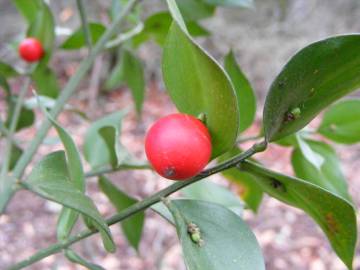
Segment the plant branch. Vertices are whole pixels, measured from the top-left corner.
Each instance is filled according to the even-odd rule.
[[[97,55],[103,50],[106,43],[113,35],[117,33],[119,24],[123,22],[123,21],[137,3],[138,4],[141,0],[130,0],[127,5],[118,15],[91,51],[88,57],[83,60],[74,75],[70,79],[62,91],[50,113],[50,114],[55,120],[70,97],[72,96],[80,82],[89,70]],[[52,124],[46,118],[38,131],[36,136],[27,149],[20,158],[14,169],[14,175],[17,179],[21,178],[27,165],[31,162],[32,158],[45,137]],[[4,209],[0,209],[0,214],[1,214]]]
[[[6,128],[4,123],[0,119],[0,132],[3,136],[8,138],[10,133],[8,129]],[[12,144],[13,144],[19,148],[21,148],[21,146],[19,142],[13,137],[15,136],[12,136],[11,139]]]
[[[144,28],[144,24],[141,22],[133,28],[127,32],[123,33],[119,35],[115,39],[111,40],[105,45],[106,49],[110,49],[116,47],[120,45],[124,42],[130,39],[141,32]]]
[[[12,146],[13,139],[18,123],[22,107],[30,84],[30,78],[27,77],[21,89],[15,105],[14,111],[12,113],[12,117],[10,123],[10,125],[7,136],[7,140],[4,152],[4,159],[1,170],[0,177],[0,181],[4,184],[6,174],[8,173],[11,158]]]
[[[110,173],[118,171],[127,170],[146,170],[151,169],[151,166],[147,164],[134,165],[132,164],[123,164],[115,168],[109,167],[103,168],[96,170],[90,171],[85,174],[86,177],[93,177],[101,175],[106,173]]]
[[[86,14],[83,0],[76,0],[77,6],[81,20],[82,26],[83,31],[86,42],[89,50],[91,50],[92,46],[92,39],[89,27],[89,23],[88,25]]]
[[[117,214],[106,220],[107,224],[110,226],[124,220],[129,217],[148,208],[152,205],[162,200],[162,198],[166,197],[183,188],[209,176],[233,167],[255,154],[255,153],[263,151],[266,149],[266,142],[261,142],[263,143],[256,144],[246,151],[222,163],[202,172],[198,175],[186,181],[179,181],[141,201],[133,205]],[[96,233],[96,230],[85,230],[77,234],[62,242],[50,246],[38,252],[27,259],[9,268],[8,270],[18,270],[28,266],[46,257],[59,252],[73,244]]]

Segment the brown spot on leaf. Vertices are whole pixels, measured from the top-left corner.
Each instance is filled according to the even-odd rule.
[[[330,213],[327,213],[325,217],[329,231],[333,234],[335,234],[339,232],[339,227],[337,222],[334,217],[333,213],[329,212]]]

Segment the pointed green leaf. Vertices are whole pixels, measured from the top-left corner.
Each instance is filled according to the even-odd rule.
[[[10,65],[4,62],[1,62],[0,60],[0,76],[3,76],[5,78],[15,77],[19,75],[19,73]]]
[[[35,119],[35,115],[33,111],[24,107],[22,107],[20,113],[20,114],[16,128],[16,131],[26,128],[30,126],[34,123]],[[9,108],[8,106],[7,120],[5,124],[6,127],[9,127],[12,117],[16,102],[16,99],[11,99],[9,103],[8,101]]]
[[[350,100],[345,100],[335,104],[328,109],[325,113],[323,117],[322,122],[318,130],[319,133],[328,138],[338,143],[351,144],[355,143],[360,142],[360,99],[352,99]]]
[[[205,181],[201,181],[193,184],[181,190],[181,194],[182,193],[186,199],[191,199],[211,202],[216,203],[228,208],[237,214],[241,215],[243,208],[243,204],[241,200],[236,196],[228,189],[224,187],[206,180]]]
[[[172,99],[179,111],[197,116],[201,113],[205,113],[206,117],[206,123],[211,135],[213,149],[212,158],[216,157],[230,149],[234,144],[236,140],[238,132],[238,112],[236,96],[231,83],[221,67],[186,34],[181,29],[176,23],[173,23],[169,31],[168,37],[164,49],[162,70],[166,87]]]
[[[239,132],[242,132],[251,126],[255,118],[256,110],[256,98],[253,90],[248,80],[241,70],[239,66],[236,61],[235,57],[232,51],[230,51],[225,58],[224,67],[230,78],[234,86],[235,91],[237,95],[238,106],[239,110],[239,120],[240,118],[239,127]]]
[[[46,199],[56,202],[81,213],[92,219],[94,225],[101,233],[105,247],[108,251],[112,252],[116,249],[109,228],[105,221],[101,216],[91,199],[80,191],[75,184],[70,178],[64,152],[62,151],[57,151],[46,156],[35,166],[24,185],[30,190],[43,197]]]
[[[152,38],[161,46],[163,46],[165,42],[167,34],[172,22],[172,18],[169,12],[162,11],[154,14],[149,17],[145,20],[143,30],[132,39],[134,46],[136,47],[147,41]],[[188,29],[191,36],[206,36],[210,34],[206,29],[196,22],[192,21],[187,21],[186,26]]]
[[[144,100],[145,90],[145,82],[143,66],[142,62],[134,55],[127,49],[123,49],[120,57],[120,61],[111,74],[107,83],[107,89],[118,87],[125,82],[130,89],[132,93],[133,99],[135,103],[136,110],[139,115],[141,114],[142,106]]]
[[[263,196],[263,192],[260,186],[256,182],[253,175],[245,172],[240,171],[235,168],[233,168],[221,172],[224,177],[229,181],[237,186],[239,190],[239,194],[241,198],[246,204],[249,208],[256,213],[262,201]],[[238,147],[234,147],[232,150],[219,157],[218,162],[224,162],[229,159],[242,152]]]
[[[333,102],[345,95],[357,89],[360,85],[360,55],[358,52],[360,40],[360,35],[343,35],[329,38],[312,44],[301,50],[290,59],[273,83],[266,99],[264,110],[264,128],[267,141],[274,141],[293,133],[299,130],[309,123],[320,111]]]
[[[210,17],[214,14],[215,10],[215,7],[211,5],[206,3],[206,1],[200,0],[176,0],[176,4],[178,5],[178,8],[186,21],[196,21],[202,19],[204,19]]]
[[[100,266],[89,262],[70,249],[66,249],[65,252],[65,256],[72,262],[81,265],[90,270],[104,270],[106,269]]]
[[[80,192],[85,193],[85,179],[83,169],[79,152],[76,145],[67,131],[58,124],[47,112],[45,108],[42,108],[46,116],[55,128],[61,140],[66,152],[66,155],[70,180],[73,181],[75,186]],[[61,212],[58,220],[57,229],[57,236],[59,240],[63,240],[67,238],[70,234],[78,218],[78,212],[75,211],[69,208],[64,207]]]
[[[241,169],[256,176],[255,179],[265,192],[283,202],[303,210],[314,219],[326,235],[330,242],[334,250],[342,261],[351,269],[355,248],[357,236],[356,214],[352,205],[347,201],[328,191],[320,187],[300,179],[284,175],[267,169],[261,166],[251,162],[246,161],[242,163]]]
[[[32,1],[26,0],[12,0],[12,2],[15,6],[17,9],[27,21],[29,23],[36,19],[37,13],[43,6],[44,4],[43,0],[30,0]]]
[[[102,118],[94,122],[89,128],[85,136],[84,147],[84,154],[85,158],[93,168],[97,168],[106,165],[110,165],[119,164],[120,160],[114,160],[115,156],[119,159],[119,145],[118,141],[121,127],[121,121],[127,112],[123,111],[118,111]],[[105,127],[109,127],[111,129],[104,132],[102,136],[99,131]],[[113,154],[116,150],[116,155]]]
[[[40,8],[36,10],[36,17],[32,20],[27,33],[27,36],[36,38],[41,41],[42,45],[44,49],[49,56],[53,48],[55,37],[55,24],[53,16],[50,9],[48,5],[44,3]]]
[[[265,269],[264,261],[261,252],[260,248],[254,235],[240,217],[221,205],[208,202],[192,200],[176,200],[166,203],[176,222],[177,232],[181,243],[186,264],[189,270],[199,270],[203,269],[210,270],[261,270]],[[194,229],[199,231],[194,233]]]
[[[295,148],[292,154],[292,164],[295,172],[298,177],[317,185],[334,193],[351,203],[353,202],[349,194],[346,180],[341,170],[339,160],[333,148],[329,145],[322,142],[306,140],[305,142],[312,152],[321,157],[323,161],[322,165],[319,167],[313,165],[306,157],[306,153],[300,148]]]
[[[35,88],[37,93],[42,96],[46,96],[48,97],[55,98],[59,95],[60,90],[56,75],[52,69],[43,65],[38,65],[31,75],[31,77],[35,84]]]
[[[81,27],[78,29],[67,38],[60,47],[63,49],[70,50],[74,50],[79,49],[86,46],[86,42],[83,29]],[[106,30],[106,28],[103,24],[97,23],[89,23],[89,25],[88,25],[91,38],[92,42],[95,44]]]
[[[105,177],[101,176],[99,179],[99,185],[101,189],[109,199],[113,205],[114,205],[118,212],[120,212],[125,209],[129,207],[138,201],[129,196],[114,185]],[[145,216],[143,212],[139,212],[128,219],[124,220],[121,224],[122,229],[127,239],[132,246],[137,250],[141,239],[141,238]]]

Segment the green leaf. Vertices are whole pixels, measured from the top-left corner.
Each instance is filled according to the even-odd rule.
[[[83,214],[92,219],[95,228],[100,231],[106,249],[110,252],[115,251],[115,246],[109,228],[105,221],[101,216],[91,199],[80,191],[75,184],[74,181],[70,181],[70,178],[64,152],[62,151],[58,151],[45,156],[34,168],[28,178],[28,181],[23,183],[27,188],[44,198],[61,204],[66,207],[70,208]]]
[[[295,148],[292,154],[292,163],[296,176],[321,187],[335,194],[352,203],[352,200],[349,194],[346,180],[341,170],[338,158],[334,150],[327,144],[322,142],[306,140],[305,143],[309,149],[323,160],[321,166],[315,166],[306,156],[308,152],[304,152],[302,148]]]
[[[189,270],[196,270],[200,269],[213,270],[250,270],[260,270],[265,269],[264,263],[260,248],[254,235],[240,217],[221,205],[207,202],[192,200],[176,200],[168,202],[168,206],[175,220],[178,234],[181,243],[186,264]],[[200,232],[190,234],[189,230],[194,228]]]
[[[8,97],[11,93],[10,87],[5,77],[0,74],[0,86],[3,90]]]
[[[319,133],[328,138],[338,143],[351,144],[355,143],[360,142],[360,99],[352,99],[350,100],[345,100],[335,104],[328,109],[325,113],[323,117],[322,122],[318,130]]]
[[[18,160],[21,156],[23,152],[23,150],[15,145],[12,145],[10,161],[9,169],[12,170],[15,166]]]
[[[79,152],[76,145],[71,137],[67,131],[63,128],[47,113],[45,108],[42,108],[46,116],[55,128],[60,138],[65,149],[68,167],[69,177],[71,181],[73,181],[75,186],[80,192],[85,193],[85,179],[83,169]],[[75,211],[69,208],[64,207],[61,212],[58,222],[57,231],[57,235],[59,240],[63,240],[67,238],[70,234],[78,218],[78,212]]]
[[[178,5],[178,8],[186,21],[196,21],[202,19],[204,19],[210,17],[214,14],[215,10],[215,7],[206,3],[205,1],[201,0],[176,0],[176,4]]]
[[[285,203],[301,209],[311,216],[320,227],[326,235],[335,251],[341,260],[351,269],[357,237],[356,215],[353,207],[349,202],[326,190],[320,187],[300,179],[284,175],[267,169],[257,164],[246,161],[241,164],[241,169],[256,176],[255,178],[257,182],[269,195],[274,197]]]
[[[253,122],[255,118],[256,112],[256,98],[253,90],[248,80],[241,70],[239,66],[236,61],[235,57],[232,51],[231,51],[226,55],[224,65],[225,69],[229,76],[234,86],[235,91],[237,95],[238,106],[239,110],[239,120],[240,118],[239,127],[239,132],[245,131]]]
[[[247,8],[255,6],[254,5],[254,1],[252,0],[202,0],[206,3],[212,5],[218,6],[233,7],[247,7]]]
[[[16,128],[16,131],[26,128],[30,126],[34,123],[35,117],[35,115],[33,111],[24,107],[22,107],[20,113],[20,114]],[[8,106],[7,120],[5,124],[6,127],[8,128],[10,124],[10,120],[11,121],[14,109],[15,109],[16,100],[12,99],[8,102],[9,108]]]
[[[141,113],[145,92],[145,82],[143,66],[142,62],[134,55],[128,50],[123,49],[120,56],[120,60],[113,70],[106,84],[106,88],[111,89],[118,87],[122,84],[126,83],[130,89],[134,100],[137,113],[140,115]]]
[[[100,266],[89,262],[70,249],[66,249],[65,252],[65,256],[72,262],[81,265],[90,270],[104,270],[106,269]]]
[[[212,158],[214,158],[229,150],[235,143],[238,133],[238,127],[239,119],[237,102],[235,93],[231,83],[221,67],[202,49],[174,22],[171,27],[168,36],[164,49],[162,70],[165,84],[172,100],[175,104],[179,111],[197,116],[201,113],[206,114],[206,123],[211,135],[213,149]]]
[[[296,134],[297,145],[299,149],[299,150],[302,154],[302,155],[310,164],[318,170],[321,170],[321,168],[323,165],[325,161],[323,156],[319,153],[313,150],[307,142],[298,134]]]
[[[147,41],[152,38],[161,46],[163,46],[165,42],[166,38],[168,32],[172,22],[172,18],[169,12],[162,11],[154,14],[149,17],[145,20],[143,29],[140,33],[133,37],[133,43],[135,47],[136,47]],[[191,36],[206,36],[210,34],[207,29],[204,28],[195,21],[187,21],[186,26]]]
[[[31,77],[35,84],[36,91],[39,95],[43,96],[47,96],[52,98],[56,98],[59,94],[60,90],[56,75],[53,70],[48,67],[42,65],[38,65],[37,67],[31,75]]]
[[[30,23],[36,19],[37,13],[42,8],[44,4],[43,0],[30,0],[32,1],[26,0],[12,0],[12,2],[15,6],[17,9],[27,21],[29,23]]]
[[[0,60],[0,76],[3,76],[5,78],[9,78],[18,76],[19,74],[12,66],[4,62],[1,62]]]
[[[260,205],[262,201],[263,196],[263,192],[260,186],[256,183],[255,176],[245,172],[240,171],[235,168],[229,169],[221,172],[222,174],[227,180],[236,185],[239,190],[239,194],[241,198],[252,211],[257,212]],[[234,147],[232,150],[219,157],[219,162],[224,162],[229,159],[242,152],[238,147]]]
[[[85,136],[84,147],[84,158],[88,161],[92,168],[97,168],[101,167],[105,165],[113,165],[121,163],[120,154],[119,143],[118,141],[121,128],[121,121],[127,112],[123,111],[118,111],[102,118],[94,122],[89,128]],[[100,134],[99,130],[105,127],[109,127],[110,130],[107,129],[103,131],[103,134]],[[116,160],[113,159],[116,157]]]
[[[357,53],[359,48],[360,39],[360,35],[343,35],[329,38],[312,44],[301,50],[290,59],[273,83],[266,99],[264,110],[264,128],[267,141],[275,141],[299,130],[309,123],[319,112],[334,101],[355,90],[360,86],[360,54]]]
[[[129,196],[114,185],[106,178],[102,175],[99,179],[99,185],[101,189],[106,195],[117,210],[119,212],[120,212],[129,207],[137,202],[137,200]],[[124,233],[129,243],[137,250],[140,242],[143,229],[144,220],[145,216],[143,212],[140,212],[121,222],[121,226]]]
[[[55,37],[55,24],[53,16],[50,9],[47,4],[43,4],[36,12],[36,17],[32,20],[27,33],[27,36],[37,38],[41,42],[44,49],[49,56],[53,48]]]
[[[236,196],[228,189],[224,187],[209,181],[204,180],[193,184],[181,190],[181,194],[182,193],[186,199],[191,199],[211,202],[216,203],[228,208],[238,215],[241,215],[243,208],[243,204],[241,200]]]
[[[74,50],[79,49],[86,46],[86,41],[84,35],[83,29],[81,27],[74,32],[64,41],[60,47],[63,49],[70,50]],[[88,24],[91,38],[93,44],[95,44],[106,30],[106,28],[103,24],[99,23],[90,23]]]

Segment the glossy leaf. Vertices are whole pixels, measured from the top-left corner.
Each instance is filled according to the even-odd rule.
[[[38,95],[45,96],[53,98],[55,98],[59,95],[60,90],[56,75],[53,70],[48,67],[41,65],[39,65],[34,71],[31,75],[31,77],[35,84],[35,88]]]
[[[235,184],[239,191],[239,195],[249,208],[256,213],[262,201],[263,196],[263,192],[260,186],[256,183],[255,176],[245,172],[240,171],[235,168],[233,168],[221,172],[224,177],[229,181],[234,184]],[[219,157],[219,162],[224,162],[229,159],[241,153],[240,149],[235,146],[232,150]]]
[[[42,8],[44,4],[43,0],[30,0],[32,1],[26,0],[12,0],[12,2],[16,7],[17,9],[27,21],[29,23],[35,20],[38,11]]]
[[[10,65],[4,62],[1,62],[0,60],[0,76],[3,76],[5,78],[9,78],[14,77],[19,75],[19,73]]]
[[[89,128],[85,136],[84,147],[84,157],[94,169],[106,165],[112,165],[119,164],[121,161],[118,159],[120,156],[119,142],[118,142],[121,126],[121,122],[126,113],[125,111],[118,111],[102,118],[94,122]],[[99,130],[106,127],[110,128],[103,131],[103,134],[100,134]],[[116,156],[116,160],[114,159]]]
[[[42,45],[45,50],[47,54],[51,53],[54,44],[55,36],[55,24],[53,16],[50,9],[47,4],[42,4],[41,8],[36,11],[36,17],[32,20],[27,33],[27,36],[31,37],[35,37],[41,41]]]
[[[159,12],[152,15],[145,20],[143,29],[140,33],[133,37],[133,42],[134,46],[138,46],[152,38],[161,46],[163,46],[165,42],[166,38],[168,32],[172,22],[172,18],[169,12]],[[191,36],[206,36],[210,34],[209,32],[195,21],[187,21],[186,26]]]
[[[61,46],[62,49],[70,50],[74,50],[79,49],[86,46],[86,41],[84,35],[83,29],[80,27],[65,40]],[[97,23],[89,23],[89,30],[92,42],[92,43],[96,43],[102,35],[105,32],[106,28],[103,24]]]
[[[124,192],[114,185],[106,178],[102,175],[99,179],[99,185],[101,189],[109,199],[113,205],[114,205],[118,212],[120,212],[129,207],[137,202],[137,200],[129,196]],[[129,243],[136,249],[138,249],[142,234],[145,216],[143,212],[140,212],[125,220],[120,223],[123,231]]]
[[[120,62],[115,67],[110,76],[108,83],[107,88],[111,89],[117,87],[119,87],[122,83],[126,83],[131,90],[137,113],[140,115],[141,113],[145,92],[145,82],[143,66],[142,62],[133,54],[128,50],[124,49],[120,57]]]
[[[202,19],[204,19],[210,17],[214,14],[215,10],[215,7],[206,3],[205,1],[201,0],[176,0],[176,3],[182,15],[186,21],[196,21]]]
[[[106,269],[100,266],[89,262],[77,254],[77,253],[70,249],[66,249],[65,252],[65,256],[72,262],[83,266],[90,270],[104,270]]]
[[[256,98],[253,90],[248,80],[242,71],[237,63],[234,55],[232,51],[231,51],[226,55],[224,65],[225,69],[229,76],[234,86],[235,91],[237,95],[238,106],[239,110],[239,120],[240,118],[239,127],[239,132],[245,131],[253,122],[255,118],[256,110]]]
[[[319,133],[328,138],[338,143],[351,144],[355,143],[360,142],[360,99],[351,99],[349,100],[345,100],[335,104],[328,109],[325,113],[323,117],[322,122],[318,130]]]
[[[213,183],[208,180],[204,180],[193,184],[181,190],[181,192],[186,199],[191,199],[211,202],[216,203],[228,208],[238,215],[242,215],[243,206],[243,202],[234,194],[228,189],[224,187],[217,184]]]
[[[300,179],[284,175],[267,169],[257,164],[246,161],[242,163],[241,169],[256,176],[255,179],[265,192],[285,203],[301,209],[311,216],[321,228],[328,238],[333,248],[342,261],[351,269],[354,253],[356,243],[357,233],[356,217],[354,208],[349,202],[326,190],[320,187]]]
[[[292,154],[292,164],[295,172],[298,177],[317,185],[336,194],[346,200],[353,202],[349,194],[346,180],[341,170],[338,158],[335,152],[331,147],[331,146],[322,142],[306,140],[306,143],[310,150],[322,158],[323,162],[321,166],[316,166],[307,159],[306,154],[301,148],[295,148]]]
[[[325,161],[323,156],[319,153],[318,152],[313,150],[310,146],[307,141],[306,141],[298,134],[296,134],[297,146],[299,150],[302,154],[305,159],[313,166],[318,170],[321,170],[321,168],[323,165]]]
[[[176,223],[177,231],[182,247],[183,253],[188,270],[206,269],[207,270],[250,270],[261,270],[265,269],[264,261],[261,252],[260,248],[254,235],[240,217],[221,205],[202,201],[190,200],[175,200],[168,203],[169,210],[170,210]],[[189,232],[190,227],[194,228],[194,225],[200,231],[197,236],[191,235]]]
[[[165,84],[172,100],[175,104],[179,111],[197,116],[203,112],[206,116],[206,123],[211,135],[213,149],[212,158],[214,158],[229,150],[234,144],[236,140],[238,132],[238,112],[236,96],[231,83],[226,75],[219,65],[202,49],[174,22],[169,31],[163,54],[163,63],[162,70]]]
[[[267,96],[264,109],[264,127],[267,141],[275,141],[299,130],[309,123],[319,112],[334,101],[355,90],[360,86],[360,54],[357,53],[359,48],[360,39],[360,35],[343,35],[329,38],[312,44],[299,51],[296,55],[292,57],[274,81]]]
[[[101,216],[91,199],[79,190],[73,181],[70,181],[70,177],[68,171],[68,167],[66,163],[65,155],[63,151],[57,151],[46,156],[34,167],[25,184],[28,189],[45,198],[46,199],[56,202],[81,213],[92,219],[94,225],[100,232],[106,249],[111,252],[115,251],[115,246],[109,229],[105,221]]]
[[[254,1],[252,0],[204,0],[205,3],[212,5],[218,6],[233,7],[253,7],[254,5]]]

